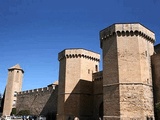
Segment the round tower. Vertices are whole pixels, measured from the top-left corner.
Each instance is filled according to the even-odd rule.
[[[16,96],[17,92],[20,92],[22,88],[22,83],[23,75],[24,71],[23,70],[20,66],[19,64],[16,65],[8,69],[8,77],[7,84],[5,90],[4,106],[3,109],[3,115],[10,115],[10,114],[12,110],[12,108],[15,108],[16,106]]]
[[[125,120],[134,119],[139,120],[154,119],[153,100],[152,80],[151,67],[151,63],[150,56],[154,53],[154,49],[153,44],[155,41],[155,36],[153,32],[142,25],[138,23],[126,23],[122,24],[114,24],[105,29],[100,32],[100,40],[101,46],[103,53],[103,82],[104,116],[104,120],[111,120],[109,119],[116,120]]]
[[[85,116],[90,117],[92,116],[93,111],[92,104],[92,100],[93,96],[92,95],[93,90],[92,87],[92,73],[99,71],[99,65],[100,55],[97,53],[90,51],[82,49],[66,49],[59,53],[59,57],[58,58],[60,62],[59,73],[59,79],[58,98],[58,112],[57,119],[60,120],[64,120],[75,117],[76,116],[82,119],[85,119]]]

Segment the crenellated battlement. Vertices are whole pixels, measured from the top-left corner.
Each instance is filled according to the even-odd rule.
[[[100,60],[100,55],[97,53],[90,51],[82,49],[65,49],[67,50],[63,50],[63,51],[59,53],[58,58],[59,61],[65,58],[67,59],[74,58],[85,58],[90,60],[97,61],[99,62]]]
[[[54,85],[51,86],[40,88],[29,90],[18,92],[18,95],[28,94],[32,94],[42,92],[48,92],[54,90],[55,90],[57,85],[52,84]]]
[[[104,40],[113,36],[119,36],[117,37],[124,36],[140,36],[144,38],[153,43],[155,42],[155,34],[150,30],[142,25],[138,23],[128,23],[124,24],[114,24],[106,28],[101,31],[100,32],[100,43],[102,48],[102,44],[103,40]]]
[[[52,112],[56,112],[57,110],[57,103],[58,85],[53,84],[49,85],[47,87],[34,89],[20,92],[17,94],[16,109],[18,113],[23,110],[28,110],[34,115],[38,115],[43,114],[43,116],[46,111]]]

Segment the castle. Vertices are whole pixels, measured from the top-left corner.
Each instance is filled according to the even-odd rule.
[[[25,91],[21,91],[22,79],[24,71],[19,65],[14,66],[8,69],[8,80],[6,88],[3,111],[3,115],[11,114],[12,108],[16,108],[17,112],[27,110],[34,115],[46,115],[50,113],[55,116],[57,120],[69,120],[77,116],[81,120],[97,120],[100,118],[104,120],[158,120],[160,117],[156,114],[154,104],[160,102],[160,88],[159,90],[160,82],[160,45],[154,46],[155,38],[155,34],[150,30],[139,23],[116,23],[100,31],[100,45],[102,52],[103,71],[99,71],[100,54],[95,52],[83,49],[66,49],[58,54],[58,59],[60,63],[59,68],[59,77],[58,84],[51,84],[44,88]]]

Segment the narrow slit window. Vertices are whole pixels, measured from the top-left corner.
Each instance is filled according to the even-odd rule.
[[[146,50],[145,53],[145,54],[147,58],[147,54],[148,54]]]
[[[90,74],[90,69],[88,69],[88,74]]]
[[[98,69],[98,65],[95,65],[95,70],[97,73]]]

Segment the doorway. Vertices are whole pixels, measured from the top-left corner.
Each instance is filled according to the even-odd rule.
[[[102,120],[103,120],[103,102],[102,102],[99,107],[99,118]]]

